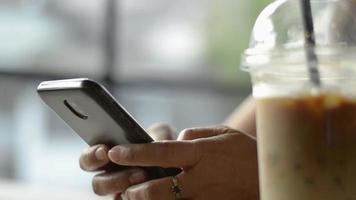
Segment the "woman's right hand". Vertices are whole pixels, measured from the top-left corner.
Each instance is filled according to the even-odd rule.
[[[117,195],[119,198],[121,193],[131,186],[147,181],[147,177],[145,173],[142,169],[138,168],[131,168],[124,170],[120,171],[106,172],[101,169],[109,163],[108,152],[110,148],[105,145],[95,145],[83,151],[81,155],[79,160],[80,166],[84,171],[93,172],[97,172],[92,181],[92,186],[95,193],[102,196],[111,195]],[[172,140],[174,137],[174,133],[173,129],[169,126],[165,124],[158,124],[151,127],[148,131],[153,138],[157,141],[162,140]]]

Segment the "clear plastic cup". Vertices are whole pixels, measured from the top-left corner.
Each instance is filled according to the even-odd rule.
[[[242,68],[250,72],[253,85],[253,95],[257,103],[257,131],[261,200],[356,200],[356,55],[356,0],[311,0],[317,45],[316,51],[319,61],[320,76],[322,85],[320,89],[316,91],[309,78],[304,45],[304,33],[301,13],[300,1],[294,0],[278,0],[271,4],[261,13],[256,22],[253,30],[250,48],[245,51],[242,58]]]

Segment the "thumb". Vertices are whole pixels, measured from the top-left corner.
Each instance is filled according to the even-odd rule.
[[[158,166],[167,168],[176,167],[178,168],[194,166],[201,158],[199,147],[197,142],[193,141],[166,141],[164,142],[157,142],[146,144],[132,144],[116,146],[109,151],[109,157],[111,161],[115,163],[120,165],[131,166]]]

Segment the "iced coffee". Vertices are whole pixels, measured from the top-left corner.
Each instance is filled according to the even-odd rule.
[[[259,152],[260,182],[262,200],[356,200],[356,100],[330,94],[312,96],[257,98],[258,148]]]
[[[253,28],[249,48],[242,54],[242,68],[250,73],[253,85],[253,95],[257,103],[257,131],[261,200],[356,200],[356,45],[356,0],[308,0],[304,1],[286,0],[275,0],[264,9],[258,17]]]

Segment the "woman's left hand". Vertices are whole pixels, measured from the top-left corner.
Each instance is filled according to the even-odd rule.
[[[133,144],[116,146],[109,151],[109,157],[111,161],[120,165],[135,166],[158,166],[167,168],[174,167],[181,168],[183,171],[177,177],[182,190],[181,194],[183,199],[205,200],[258,200],[258,178],[256,141],[238,131],[225,127],[217,127],[215,128],[205,128],[187,129],[182,132],[179,137],[179,141],[170,141],[156,142],[149,144]],[[125,192],[117,196],[116,199],[131,200],[175,200],[175,195],[172,190],[173,180],[171,176],[159,179],[153,180],[129,187]]]

